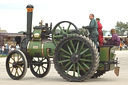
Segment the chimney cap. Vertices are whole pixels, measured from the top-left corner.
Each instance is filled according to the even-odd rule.
[[[34,8],[34,6],[30,4],[29,5],[28,4],[26,8]]]

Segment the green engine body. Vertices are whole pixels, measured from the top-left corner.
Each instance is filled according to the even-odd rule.
[[[47,29],[45,29],[46,27],[41,26],[43,27],[37,26],[34,28],[33,36],[32,40],[28,42],[27,49],[28,55],[32,57],[53,57],[54,52],[55,48],[55,46],[52,41],[53,40],[48,39],[47,36]]]
[[[52,57],[55,49],[55,45],[51,42],[53,41],[45,40],[47,41],[29,41],[27,49],[28,53],[29,56],[36,57]]]

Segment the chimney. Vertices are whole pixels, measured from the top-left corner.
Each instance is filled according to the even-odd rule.
[[[32,25],[32,21],[33,9],[34,9],[33,5],[27,5],[26,10],[27,8],[27,32],[26,33],[28,42],[30,39],[31,41],[31,33]]]

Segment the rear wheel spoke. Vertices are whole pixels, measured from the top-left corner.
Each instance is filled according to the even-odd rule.
[[[92,62],[92,60],[84,59],[80,59],[81,61]]]
[[[68,55],[72,55],[70,53],[62,48],[61,47],[61,51],[62,51],[68,54]]]
[[[71,62],[70,60],[65,66],[65,69]]]
[[[66,59],[66,60],[59,61],[59,63],[61,63],[65,62],[70,61],[70,59]]]
[[[82,57],[88,57],[93,55],[91,54],[87,54]]]
[[[65,55],[61,55],[61,57],[70,58],[70,56]]]
[[[83,45],[82,43],[80,50],[79,51],[80,53],[83,49],[85,43],[83,41]]]
[[[67,71],[66,73],[67,75],[69,71],[70,71],[74,64],[72,64]]]
[[[70,47],[69,46],[68,44],[67,46],[69,51],[71,55],[73,54]]]
[[[75,63],[73,66],[73,76],[75,76],[75,70],[76,72],[75,67]]]
[[[90,49],[88,48],[86,49],[80,53],[81,55],[88,51]]]
[[[75,48],[73,44],[72,40],[70,40],[70,43],[75,53]]]
[[[80,74],[79,71],[79,66],[77,64],[77,70],[78,78]]]
[[[79,42],[78,41],[75,52],[76,54],[78,51],[79,46]]]
[[[90,67],[86,64],[84,62],[80,62],[88,69],[90,69]]]
[[[84,68],[82,67],[80,63],[78,63],[78,66],[85,72],[86,72]]]

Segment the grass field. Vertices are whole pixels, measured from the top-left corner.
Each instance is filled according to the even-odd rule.
[[[0,55],[0,59],[2,57],[8,57],[5,55]]]

